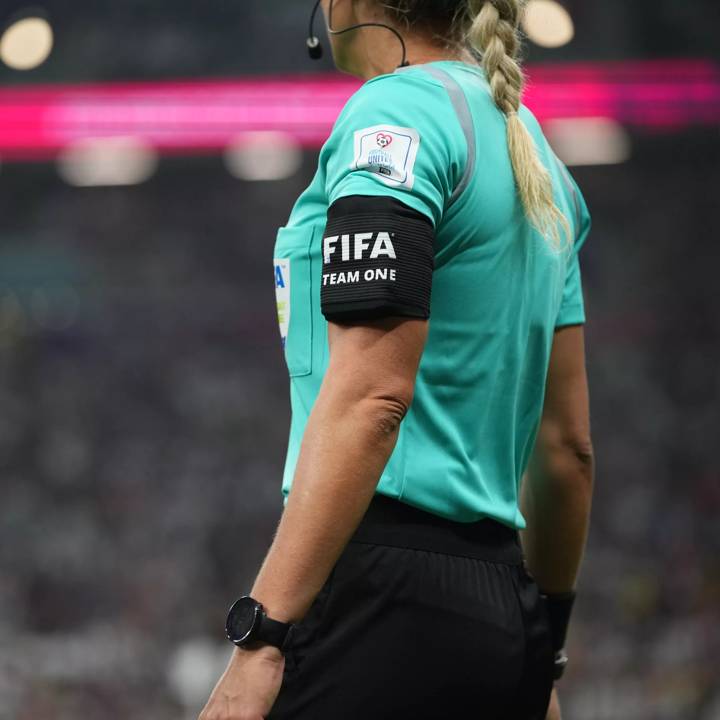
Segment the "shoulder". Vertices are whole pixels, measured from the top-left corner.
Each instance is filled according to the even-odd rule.
[[[333,151],[348,138],[354,137],[356,142],[361,142],[364,136],[381,143],[387,143],[387,150],[398,154],[402,150],[417,153],[418,164],[451,169],[465,164],[467,153],[467,145],[461,125],[444,85],[419,67],[400,72],[380,76],[367,82],[348,100],[335,125],[327,150]]]
[[[532,136],[548,170],[556,185],[557,191],[564,197],[570,211],[576,233],[578,247],[583,243],[590,229],[591,221],[589,210],[582,192],[578,184],[566,165],[557,155],[545,135],[541,125],[532,111],[523,104],[520,110],[520,117]]]
[[[462,138],[461,129],[446,89],[442,83],[420,68],[413,68],[406,71],[380,76],[368,81],[348,100],[336,123],[336,129],[346,129],[349,124],[358,128],[383,123],[390,123],[402,127],[415,128],[427,140],[449,143]]]
[[[552,159],[558,171],[561,188],[564,192],[566,200],[572,212],[573,223],[575,230],[575,251],[579,250],[585,242],[590,231],[592,223],[591,216],[584,196],[577,182],[563,161],[550,149]]]
[[[364,83],[350,99],[346,107],[352,105],[361,105],[368,102],[374,102],[380,99],[399,99],[412,102],[420,102],[433,96],[438,101],[445,93],[445,89],[441,83],[428,73],[420,68],[410,68],[402,71],[378,76]]]
[[[380,76],[366,83],[349,99],[321,153],[320,164],[325,171],[327,196],[330,203],[342,196],[350,194],[395,194],[398,200],[410,202],[411,196],[416,202],[415,208],[431,217],[435,223],[440,221],[445,206],[463,174],[467,161],[467,142],[455,110],[444,86],[418,67],[399,73]]]

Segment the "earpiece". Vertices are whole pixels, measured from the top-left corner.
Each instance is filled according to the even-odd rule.
[[[314,60],[320,60],[323,56],[323,48],[318,38],[314,36],[307,37],[306,43],[308,51],[309,57]]]
[[[332,30],[332,15],[334,0],[330,0],[330,4],[328,22],[328,32],[332,35],[339,35],[366,27],[376,27],[383,28],[391,32],[396,36],[400,43],[402,48],[402,58],[400,67],[406,67],[410,64],[407,60],[407,50],[405,42],[401,34],[394,28],[388,25],[380,23],[363,23],[351,26],[341,30]],[[320,0],[316,0],[310,18],[309,31],[306,43],[310,59],[317,60],[323,56],[323,49],[321,43],[314,33],[314,28],[315,18],[320,5]]]
[[[313,60],[320,60],[323,56],[323,49],[319,39],[314,34],[314,27],[316,15],[320,5],[320,0],[317,0],[313,8],[310,18],[308,37],[307,36],[306,44],[310,58]]]

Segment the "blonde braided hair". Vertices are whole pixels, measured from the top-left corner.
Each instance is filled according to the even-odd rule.
[[[559,226],[565,231],[566,238],[570,236],[570,228],[567,220],[554,201],[552,181],[549,173],[540,160],[534,140],[518,114],[520,108],[525,79],[518,58],[521,42],[519,28],[520,18],[526,0],[468,0],[469,22],[466,32],[466,42],[479,53],[495,103],[507,118],[507,132],[509,151],[516,183],[527,217],[537,230],[557,248],[561,245]]]

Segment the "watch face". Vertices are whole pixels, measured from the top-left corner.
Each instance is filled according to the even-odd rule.
[[[256,601],[249,597],[245,596],[236,601],[229,611],[226,627],[227,636],[229,640],[236,644],[241,643],[248,640],[252,632],[255,628],[261,612],[261,606]]]

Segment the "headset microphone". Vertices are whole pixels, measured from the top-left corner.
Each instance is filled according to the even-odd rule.
[[[400,67],[407,67],[409,64],[407,60],[407,50],[405,42],[401,34],[394,28],[388,25],[380,23],[364,23],[353,25],[342,30],[332,30],[332,15],[334,0],[330,0],[329,16],[328,21],[328,33],[332,35],[339,35],[366,27],[374,27],[383,28],[393,33],[399,41],[402,47],[402,59]],[[309,31],[306,43],[310,59],[317,60],[323,57],[323,48],[318,38],[314,34],[314,25],[317,12],[320,6],[321,0],[317,0],[313,8],[310,18]]]
[[[306,44],[310,58],[314,60],[318,60],[322,58],[323,54],[323,48],[318,38],[314,34],[314,28],[315,18],[320,5],[320,0],[317,0],[312,11],[310,18],[309,32]]]
[[[323,56],[323,48],[318,38],[313,36],[314,37],[308,37],[307,41],[307,45],[308,53],[311,59],[316,60],[320,60]]]

